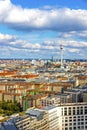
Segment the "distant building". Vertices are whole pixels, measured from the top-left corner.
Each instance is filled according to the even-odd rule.
[[[72,95],[71,96],[71,102],[74,103],[83,102],[83,95],[81,91],[79,90],[72,89],[68,90],[70,89],[66,90],[65,89],[64,93]]]
[[[50,95],[47,97],[41,98],[40,101],[40,105],[46,107],[44,106],[49,106],[52,105],[50,106],[55,105],[57,106],[62,103],[67,103],[71,102],[71,96],[69,94],[59,93],[55,95]]]

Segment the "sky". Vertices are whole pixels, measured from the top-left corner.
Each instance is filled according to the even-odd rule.
[[[63,47],[63,58],[66,59],[87,59],[87,0],[0,0],[0,59],[7,58],[11,58],[34,59],[48,59],[54,57],[58,58],[56,59],[60,59],[60,45],[64,46]]]

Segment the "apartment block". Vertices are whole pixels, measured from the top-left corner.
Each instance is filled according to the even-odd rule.
[[[49,130],[48,117],[48,115],[45,111],[36,109],[31,109],[33,110],[28,110],[26,115],[22,117],[15,122],[15,124],[18,130]]]

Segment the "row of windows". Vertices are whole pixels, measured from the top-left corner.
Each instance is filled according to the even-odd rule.
[[[87,126],[83,127],[85,126],[80,126],[76,127],[71,127],[67,128],[69,127],[63,128],[61,129],[63,130],[84,130],[82,129],[86,130],[87,128]]]
[[[85,124],[86,126],[87,122],[86,123],[82,122],[78,122],[76,123],[66,123],[61,125],[64,126],[69,126],[74,125],[72,126],[77,125],[81,125]]]
[[[77,121],[82,122],[82,121],[85,122],[83,121],[87,122],[87,120],[81,119],[75,119],[71,120],[65,120],[65,122],[73,122],[71,121],[76,122],[76,121],[79,122]],[[64,120],[61,121],[64,122]]]
[[[68,116],[62,117],[62,120],[75,120],[73,119],[78,120],[87,120],[87,116],[83,115],[85,116],[80,115],[82,116],[76,116],[78,115],[74,116]]]
[[[65,115],[63,116],[68,115],[78,115],[87,114],[87,106],[83,107],[72,107],[74,108],[68,107],[67,109],[67,107],[63,109],[62,107],[62,115]]]

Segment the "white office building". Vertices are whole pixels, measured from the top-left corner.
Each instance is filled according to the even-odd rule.
[[[49,130],[58,130],[59,122],[58,111],[58,107],[54,106],[48,106],[43,109],[46,110],[47,113],[48,111],[48,118],[49,126]]]
[[[66,104],[57,108],[60,110],[61,107],[61,116],[59,112],[59,121],[60,127],[59,125],[59,130],[87,130],[87,103],[79,103],[73,104],[74,103],[70,104]]]
[[[48,110],[46,106],[46,109],[44,109],[48,111],[49,115],[49,120],[50,130],[54,129],[55,130],[87,130],[87,103],[70,103],[65,104],[62,104],[56,107],[51,108],[51,107],[48,106]]]

